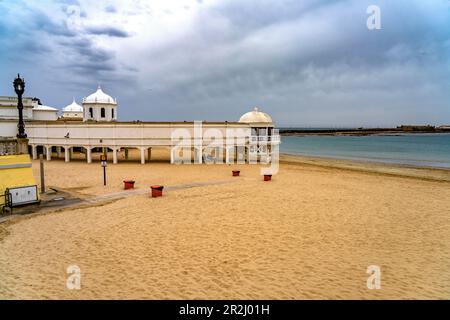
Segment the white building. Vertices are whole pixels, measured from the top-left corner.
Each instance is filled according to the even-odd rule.
[[[58,114],[57,114],[59,110],[55,108],[49,106],[39,105],[37,105],[32,108],[33,113],[33,120],[44,121],[54,121],[58,120]]]
[[[37,159],[38,149],[43,149],[47,160],[51,161],[54,150],[59,155],[64,151],[64,156],[66,163],[71,160],[73,148],[82,149],[88,163],[92,163],[92,151],[96,148],[104,148],[111,150],[113,155],[112,163],[118,163],[118,152],[122,149],[137,148],[140,152],[141,164],[151,159],[151,150],[155,147],[167,148],[171,153],[171,163],[175,162],[177,152],[183,149],[182,153],[193,159],[198,163],[203,163],[206,150],[214,149],[213,153],[221,156],[224,163],[230,163],[243,153],[245,161],[256,160],[264,161],[271,158],[272,146],[279,144],[279,136],[274,130],[274,125],[270,116],[256,109],[245,114],[236,122],[121,122],[117,121],[117,101],[105,93],[99,86],[96,92],[83,99],[82,106],[77,105],[74,99],[72,104],[65,107],[61,118],[57,118],[57,109],[39,105],[31,98],[24,98],[24,111],[25,129],[28,136],[30,149],[33,159]],[[17,123],[18,115],[16,98],[0,97],[0,136],[7,138],[15,137],[17,130]],[[185,147],[179,147],[180,141],[189,142],[189,150]],[[81,120],[80,111],[84,121],[72,121]]]
[[[16,97],[12,97],[0,96],[0,138],[9,138],[16,137],[18,120],[18,112],[17,105],[18,101]],[[26,123],[30,121],[38,120],[41,121],[56,121],[58,118],[58,109],[51,107],[40,105],[39,100],[28,97],[22,98],[23,106],[23,118]]]

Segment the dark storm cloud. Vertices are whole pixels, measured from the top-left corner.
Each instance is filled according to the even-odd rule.
[[[83,37],[75,39],[64,39],[59,41],[60,46],[64,52],[64,61],[60,64],[60,69],[68,70],[72,73],[77,74],[85,79],[87,75],[93,78],[92,81],[97,81],[101,78],[107,77],[104,73],[111,73],[117,70],[117,64],[115,61],[115,54],[113,51],[104,49],[97,46],[94,40]]]
[[[112,37],[114,37],[125,38],[130,36],[127,32],[118,28],[109,26],[88,26],[90,27],[86,27],[85,31],[89,34],[96,35],[106,35]]]
[[[93,41],[89,39],[83,38],[78,39],[66,41],[60,41],[60,44],[64,46],[68,54],[73,54],[80,58],[85,58],[90,61],[97,62],[106,61],[110,60],[114,58],[114,52],[104,49],[97,47]]]

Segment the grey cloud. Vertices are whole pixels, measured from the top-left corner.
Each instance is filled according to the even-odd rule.
[[[105,11],[109,13],[113,13],[117,12],[117,10],[115,6],[111,4],[105,7]]]
[[[228,2],[201,12],[193,28],[171,43],[149,51],[146,61],[158,61],[157,66],[147,65],[148,81],[155,81],[153,96],[157,104],[165,105],[165,110],[180,118],[201,115],[208,108],[207,114],[228,117],[232,114],[238,115],[244,107],[249,108],[254,104],[259,104],[283,123],[294,125],[289,114],[298,113],[297,123],[332,124],[333,119],[341,123],[351,114],[347,124],[368,123],[372,121],[387,121],[372,111],[379,103],[379,111],[385,104],[393,104],[393,110],[386,109],[398,118],[399,113],[407,111],[408,115],[417,113],[425,99],[427,93],[420,88],[429,88],[428,95],[444,89],[441,82],[430,82],[431,79],[448,79],[444,72],[437,69],[434,65],[448,65],[449,59],[448,32],[442,32],[429,14],[423,11],[419,2],[410,2],[406,11],[404,5],[385,1],[379,2],[383,9],[383,30],[372,32],[366,28],[366,7],[373,2],[365,1],[316,1],[296,2],[287,1],[253,6]],[[301,116],[302,110],[311,115],[317,114],[317,118]],[[146,114],[143,110],[132,111]],[[342,111],[336,116],[337,109]]]
[[[36,28],[33,30],[41,30],[51,35],[70,37],[75,37],[77,33],[73,30],[70,30],[65,22],[57,23],[50,19],[48,15],[43,12],[36,12],[33,17],[31,21],[32,25],[32,28]]]
[[[65,55],[74,55],[78,58],[84,58],[90,61],[99,61],[97,62],[112,60],[115,55],[113,51],[108,50],[100,48],[96,45],[94,41],[85,37],[80,37],[80,38],[68,40],[62,40],[58,42],[65,50]]]
[[[108,84],[108,93],[119,98],[121,119],[176,120],[234,120],[256,104],[272,115],[279,125],[323,126],[344,125],[396,125],[402,122],[418,122],[437,123],[450,118],[448,84],[450,80],[450,20],[447,1],[439,0],[428,5],[420,1],[354,0],[332,1],[270,1],[266,0],[245,2],[234,0],[199,6],[193,19],[174,33],[163,34],[164,41],[156,46],[150,38],[138,55],[134,54],[132,37],[118,26],[101,26],[96,29],[83,29],[75,35],[56,31],[62,26],[58,23],[41,18],[45,33],[54,39],[41,45],[54,50],[47,56],[60,59],[58,71],[69,75],[61,81],[60,93],[50,92],[50,99],[71,95],[76,91],[87,94],[94,89],[98,81]],[[371,32],[366,27],[366,7],[373,3],[382,7],[382,30]],[[97,46],[97,36],[108,36],[118,38],[110,41],[127,41],[131,50],[125,54],[111,44],[107,50]],[[129,11],[144,12],[130,6]],[[30,48],[40,49],[31,41]]]
[[[86,27],[85,31],[89,34],[96,35],[104,35],[112,37],[116,37],[123,38],[130,37],[130,34],[125,31],[115,27],[109,26],[88,26],[90,27]]]
[[[104,62],[100,63],[99,61],[88,61],[84,62],[77,62],[69,63],[63,67],[71,68],[75,69],[75,70],[85,74],[88,73],[96,73],[104,71],[112,71],[116,69],[115,65],[109,62]]]
[[[92,77],[98,77],[100,73],[107,72],[113,72],[117,70],[117,66],[114,60],[115,56],[114,52],[112,51],[100,48],[96,45],[94,41],[85,37],[79,37],[81,38],[66,40],[61,40],[59,43],[64,52],[64,62],[61,67],[84,76],[88,75]]]

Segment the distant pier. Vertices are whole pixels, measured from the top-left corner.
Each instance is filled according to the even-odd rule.
[[[401,134],[410,133],[450,133],[450,126],[443,126],[437,127],[428,125],[424,126],[416,125],[404,125],[394,128],[350,128],[328,129],[319,129],[297,128],[280,128],[279,131],[280,135],[287,136],[319,135],[328,135],[332,136],[339,135],[352,135],[357,136],[376,135],[380,135],[384,134],[389,135]]]

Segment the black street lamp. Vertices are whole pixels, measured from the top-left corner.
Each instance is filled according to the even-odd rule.
[[[18,104],[17,106],[19,113],[18,131],[17,138],[27,138],[27,136],[25,132],[25,125],[23,119],[23,109],[22,96],[24,92],[25,84],[24,79],[20,79],[20,74],[18,74],[18,76],[14,81],[13,83],[15,92],[18,96]]]

